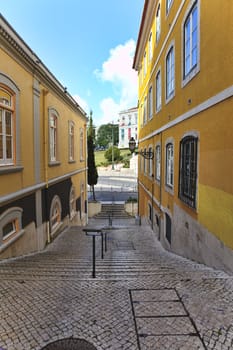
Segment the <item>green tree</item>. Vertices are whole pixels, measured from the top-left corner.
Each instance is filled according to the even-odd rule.
[[[119,126],[115,124],[107,123],[109,124],[104,124],[99,127],[97,134],[97,142],[98,146],[101,146],[106,148],[109,144],[113,142],[115,146],[116,145],[117,145],[119,141]]]
[[[106,150],[104,155],[106,159],[110,162],[112,161],[112,154],[113,156],[113,161],[118,161],[122,159],[120,152],[121,151],[117,148],[119,147],[114,146],[113,149],[113,154],[112,151],[112,147],[111,147],[107,150]]]
[[[96,200],[95,196],[94,185],[96,185],[98,181],[98,174],[97,169],[95,164],[94,147],[93,136],[94,138],[94,131],[92,115],[92,110],[90,113],[90,119],[87,134],[88,157],[88,186],[89,184],[92,190],[93,200]]]

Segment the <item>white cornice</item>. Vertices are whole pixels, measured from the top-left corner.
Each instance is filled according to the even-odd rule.
[[[227,99],[233,97],[233,85],[231,86],[208,99],[190,110],[183,114],[179,116],[170,122],[166,124],[160,128],[156,130],[144,137],[139,140],[139,142],[141,142],[145,141],[178,124],[202,112],[212,107],[217,104],[222,102]]]
[[[141,22],[140,29],[138,37],[136,51],[134,60],[134,64],[133,68],[138,71],[142,60],[149,35],[152,26],[157,0],[147,0],[148,2],[147,7],[146,4],[145,4]]]
[[[86,118],[86,113],[68,92],[65,92],[65,88],[48,69],[39,58],[16,32],[5,19],[0,13],[0,47],[4,48],[6,44],[8,49],[14,56],[16,52],[17,55],[24,64],[26,64],[30,67],[31,71],[35,73],[53,88],[58,94],[62,95],[63,99],[75,109],[79,111],[83,115],[81,116]]]

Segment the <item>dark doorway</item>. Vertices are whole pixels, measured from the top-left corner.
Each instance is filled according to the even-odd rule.
[[[168,241],[170,245],[171,243],[171,220],[170,216],[166,213],[165,212],[166,218],[166,238]]]

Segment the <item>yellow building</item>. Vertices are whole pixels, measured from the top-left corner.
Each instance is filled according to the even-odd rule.
[[[211,266],[233,272],[233,120],[232,116],[233,104],[233,42],[232,38],[233,26],[233,5],[231,1],[211,1],[195,0],[146,0],[144,6],[133,66],[138,73],[139,87],[139,152],[144,152],[139,161],[139,214],[148,219],[165,248],[186,257]]]
[[[86,224],[86,191],[87,176],[86,151],[86,128],[87,118],[85,113],[66,90],[0,14],[0,259],[19,255],[43,249],[50,240],[67,225],[74,224]]]

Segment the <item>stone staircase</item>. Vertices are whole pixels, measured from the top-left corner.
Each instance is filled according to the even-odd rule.
[[[101,212],[96,215],[95,218],[100,219],[108,219],[109,217],[113,219],[126,219],[130,217],[128,213],[125,211],[124,204],[115,204],[117,203],[107,204],[103,203],[102,205]]]

